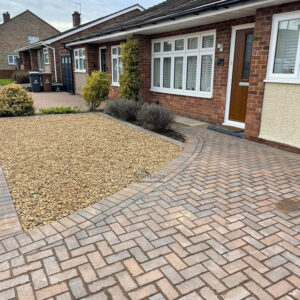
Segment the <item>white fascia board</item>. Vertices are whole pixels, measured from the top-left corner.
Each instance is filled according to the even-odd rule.
[[[43,41],[40,41],[34,44],[28,45],[24,47],[20,48],[14,50],[15,53],[22,51],[33,49],[40,48],[38,47],[43,46]]]
[[[44,41],[46,44],[50,44],[57,41],[69,36],[77,33],[87,29],[94,26],[98,25],[105,22],[122,15],[132,11],[138,9],[143,12],[144,8],[138,4],[131,7],[110,15],[106,17],[100,19],[94,22],[92,22],[86,25],[84,25],[77,29],[72,30],[69,32],[60,35],[51,39],[51,38]]]
[[[125,36],[129,36],[133,34],[141,33],[144,31],[162,28],[169,25],[179,25],[184,23],[188,21],[200,20],[200,19],[223,14],[230,14],[232,12],[243,10],[243,9],[260,8],[266,5],[268,6],[281,4],[286,2],[283,0],[260,0],[253,2],[240,4],[230,8],[225,8],[214,11],[210,11],[202,13],[198,15],[194,15],[186,17],[179,18],[171,21],[162,21],[161,23],[153,25],[146,25],[140,28],[133,29],[126,31],[118,32],[98,37],[77,41],[72,42],[67,44],[67,46],[71,46],[95,42],[99,42],[111,39],[118,37],[121,39]],[[287,1],[292,2],[292,0]]]

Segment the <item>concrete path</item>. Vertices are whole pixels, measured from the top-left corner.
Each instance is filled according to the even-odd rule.
[[[300,159],[298,155],[207,130],[202,127],[186,127],[181,130],[189,137],[189,141],[181,155],[157,173],[82,211],[45,226],[0,241],[0,299],[153,299],[209,299],[299,299],[300,295],[300,229],[299,190]]]
[[[36,110],[37,111],[42,108],[49,108],[53,107],[66,106],[77,107],[82,111],[86,111],[89,109],[86,105],[83,98],[80,96],[76,95],[72,95],[66,92],[53,92],[45,93],[47,92],[43,92],[39,93],[32,93],[33,98],[34,102],[34,106]]]

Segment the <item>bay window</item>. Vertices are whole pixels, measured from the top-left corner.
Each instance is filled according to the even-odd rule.
[[[84,73],[86,72],[85,61],[85,49],[83,48],[79,48],[81,49],[75,49],[74,52],[75,70],[76,72],[80,72]]]
[[[215,54],[215,41],[216,31],[210,31],[166,38],[155,40],[152,41],[152,85],[151,90],[157,92],[182,95],[211,98],[212,97],[213,85],[214,58]]]
[[[121,50],[121,46],[115,46],[111,48],[111,57],[112,63],[111,61],[112,67],[112,85],[116,85],[117,86],[119,85],[119,81],[120,75],[122,73],[122,69]]]
[[[267,79],[282,82],[289,81],[289,80],[300,83],[300,11],[298,12],[287,13],[276,15],[274,15],[273,20],[270,48]]]

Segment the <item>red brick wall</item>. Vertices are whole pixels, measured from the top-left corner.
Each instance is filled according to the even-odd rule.
[[[98,45],[88,44],[86,46],[86,69],[89,74],[93,71],[95,70],[99,70],[99,47]]]
[[[141,11],[137,10],[137,9],[112,19],[105,22],[84,30],[80,32],[76,33],[65,38],[57,41],[51,44],[51,48],[52,47],[56,49],[56,61],[57,69],[58,81],[61,81],[61,55],[68,54],[69,54],[69,51],[63,48],[62,44],[73,39],[78,38],[80,37],[96,31],[102,28],[102,27],[118,21],[122,19],[130,17],[136,14]],[[53,73],[54,71],[54,66],[53,57],[51,60],[51,69]],[[79,46],[75,48],[82,48],[79,44]],[[97,63],[98,59],[94,61],[97,65]]]
[[[214,85],[213,83],[213,97],[209,99],[208,98],[204,98],[176,95],[153,92],[149,92],[151,85],[151,42],[145,38],[140,40],[140,46],[142,50],[141,57],[141,72],[143,85],[141,89],[141,95],[143,99],[149,102],[157,100],[164,106],[179,114],[191,117],[212,123],[222,123],[224,120],[227,84],[231,36],[231,26],[254,22],[254,16],[250,17],[244,18],[218,23],[171,32],[150,37],[153,38],[158,38],[168,36],[177,35],[216,29],[217,31],[216,40],[216,44],[220,43],[223,44],[223,53],[216,49],[215,56]],[[219,57],[225,60],[224,66],[217,66],[216,63]]]
[[[151,37],[139,35],[134,37],[138,40],[139,45],[140,59],[139,65],[140,71],[140,76],[142,84],[140,89],[139,96],[141,100],[145,101],[149,101],[149,91],[151,87]]]
[[[261,118],[262,107],[264,95],[264,80],[266,77],[269,50],[271,27],[272,29],[272,16],[275,14],[300,10],[300,3],[298,1],[293,3],[265,8],[257,10],[255,25],[251,66],[250,82],[248,95],[246,120],[245,125],[245,137],[253,140],[257,140],[259,134]]]

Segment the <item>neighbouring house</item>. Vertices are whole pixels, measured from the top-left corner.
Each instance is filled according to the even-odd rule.
[[[12,18],[10,18],[9,12],[3,13],[3,22],[0,26],[0,78],[7,78],[11,77],[13,71],[17,69],[20,63],[22,64],[22,60],[19,61],[19,57],[17,53],[14,52],[15,49],[25,45],[29,45],[38,41],[49,37],[59,33],[59,31],[49,24],[27,9],[26,11]]]
[[[134,16],[103,27],[84,36],[68,41],[67,46],[73,48],[75,86],[76,94],[81,92],[81,83],[86,75],[95,69],[106,70],[111,76],[110,99],[118,98],[119,92],[119,76],[122,71],[121,43],[132,38],[138,40],[140,55],[140,68],[142,83],[139,97],[148,102],[156,101],[176,113],[216,124],[223,124],[244,129],[245,138],[270,144],[299,152],[300,143],[300,1],[284,0],[167,0]],[[105,56],[101,56],[103,51],[107,52]]]
[[[86,84],[86,76],[73,76],[72,71],[72,57],[70,54],[70,49],[67,49],[63,44],[68,40],[81,37],[98,30],[105,26],[112,24],[126,18],[128,18],[144,10],[142,6],[136,4],[106,16],[97,19],[81,25],[81,14],[75,11],[72,16],[73,22],[73,28],[58,34],[39,41],[33,44],[20,47],[15,50],[22,59],[23,63],[21,66],[22,69],[30,71],[37,71],[51,73],[53,82],[59,82],[63,84],[65,90],[69,92],[74,92],[74,79],[77,90]],[[84,55],[89,56],[91,61],[93,55],[95,58],[97,54],[96,54],[91,51],[88,53],[77,53],[81,56],[80,65],[81,68],[84,63]],[[90,69],[97,69],[97,64],[91,64]],[[103,50],[101,56],[105,57],[106,54]]]

